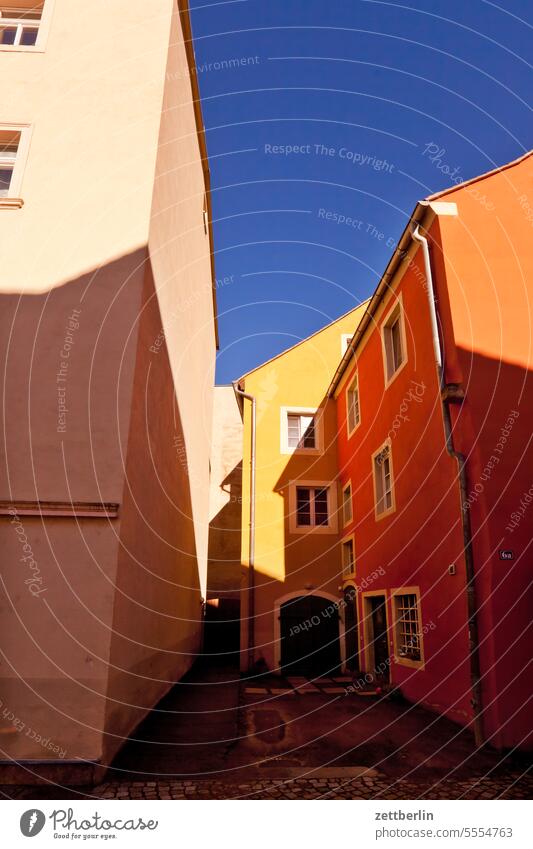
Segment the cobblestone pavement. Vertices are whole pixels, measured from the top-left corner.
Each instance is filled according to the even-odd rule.
[[[431,783],[411,782],[404,779],[389,779],[385,777],[349,779],[320,778],[272,779],[252,779],[246,782],[232,783],[214,780],[179,780],[136,782],[107,782],[90,791],[86,787],[71,791],[75,798],[123,799],[128,800],[157,799],[285,799],[289,800],[308,799],[429,799],[531,799],[533,795],[533,775],[516,772],[501,774],[496,778],[482,776],[458,781],[449,779]],[[0,788],[2,794],[12,799],[33,798],[64,798],[65,794],[59,789],[54,794],[48,789],[4,786]]]

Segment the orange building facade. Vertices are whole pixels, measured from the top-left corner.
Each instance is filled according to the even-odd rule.
[[[524,747],[531,741],[529,664],[531,653],[531,514],[533,462],[530,415],[533,399],[531,376],[532,223],[523,204],[531,181],[533,159],[529,156],[418,205],[328,393],[337,400],[340,491],[351,481],[352,509],[340,543],[353,538],[356,585],[380,568],[384,573],[356,595],[359,666],[400,687],[404,695],[463,724],[472,722],[478,738],[500,748]]]

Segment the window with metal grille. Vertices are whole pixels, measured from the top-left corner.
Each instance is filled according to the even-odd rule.
[[[344,578],[354,574],[355,569],[354,548],[353,540],[351,538],[342,542],[342,572]]]
[[[378,515],[386,512],[392,508],[393,504],[393,492],[392,469],[390,451],[390,446],[386,445],[374,458],[374,472],[376,496],[376,512]]]
[[[296,524],[299,526],[327,526],[329,522],[328,503],[328,488],[302,487],[297,487],[296,492],[296,506],[297,520]]]
[[[295,449],[316,448],[316,436],[315,417],[307,414],[295,414],[289,413],[287,416],[287,443],[289,448]]]
[[[360,421],[360,407],[359,396],[358,377],[356,374],[347,392],[347,412],[348,434],[349,436],[355,429]]]
[[[395,373],[400,367],[404,361],[405,357],[402,330],[401,307],[398,303],[383,328],[387,380],[390,380]]]
[[[16,130],[0,130],[0,197],[9,197],[18,149],[20,144],[21,132]]]
[[[0,46],[18,46],[31,47],[36,45],[43,12],[44,2],[37,3],[30,0],[22,0],[18,3],[14,0],[8,5],[0,5]]]
[[[417,595],[413,593],[394,596],[395,610],[396,644],[399,657],[415,661],[421,661],[420,630]]]

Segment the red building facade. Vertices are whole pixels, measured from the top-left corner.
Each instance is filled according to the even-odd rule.
[[[533,171],[530,154],[515,163],[419,203],[328,390],[337,405],[343,587],[356,586],[356,640],[352,641],[353,664],[400,688],[405,697],[463,724],[472,724],[478,739],[501,748],[526,747],[531,743],[529,714],[531,694],[531,528],[533,516],[533,453],[531,445],[531,410],[533,406],[531,302],[533,298],[532,216],[527,199]]]

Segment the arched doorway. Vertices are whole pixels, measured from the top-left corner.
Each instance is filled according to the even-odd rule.
[[[341,662],[340,651],[338,602],[320,595],[298,595],[280,604],[279,611],[280,639],[280,665],[283,675],[298,675],[310,677],[317,677],[338,673]]]
[[[358,628],[357,605],[357,595],[355,586],[349,585],[344,588],[343,594],[344,612],[345,667],[348,671],[353,672],[359,671],[359,649]]]

